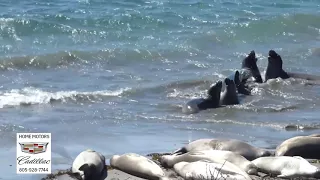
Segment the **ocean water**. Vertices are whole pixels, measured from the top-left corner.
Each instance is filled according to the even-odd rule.
[[[184,103],[192,98],[205,96],[207,89],[218,80],[222,80],[241,65],[241,61],[251,50],[255,50],[258,57],[258,66],[263,75],[266,68],[268,51],[273,48],[283,57],[285,71],[320,75],[320,2],[316,0],[178,0],[174,1],[164,0],[28,0],[0,1],[0,145],[0,179],[12,180],[29,179],[40,179],[40,175],[16,175],[16,132],[52,132],[52,170],[69,168],[78,153],[89,148],[99,151],[108,158],[115,154],[130,152],[143,154],[172,151],[193,140],[212,137],[235,138],[263,148],[274,148],[284,140],[292,136],[319,133],[320,85],[308,85],[306,80],[292,79],[284,80],[276,79],[264,84],[256,84],[252,96],[242,97],[240,105],[204,111],[191,115],[182,114],[181,108]],[[287,131],[286,125],[302,125],[304,129]]]

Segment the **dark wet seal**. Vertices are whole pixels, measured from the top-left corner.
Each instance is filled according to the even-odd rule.
[[[200,111],[209,109],[216,108],[220,107],[220,100],[222,84],[222,81],[219,80],[212,86],[207,90],[207,97],[205,98],[197,98],[189,100],[188,102],[184,104],[182,108],[182,112],[187,114],[191,114],[200,112]]]
[[[270,79],[280,78],[284,79],[288,79],[289,77],[289,76],[283,69],[283,61],[280,55],[278,54],[273,50],[269,50],[268,63],[265,75],[265,82],[266,82]]]
[[[225,82],[226,87],[225,91],[221,94],[221,100],[220,98],[221,104],[222,105],[233,105],[238,104],[240,103],[237,95],[237,91],[236,86],[233,80],[226,78],[224,82]]]
[[[233,79],[231,75],[230,78],[228,76],[228,79],[232,79],[236,85],[237,92],[240,94],[247,95],[251,95],[251,90],[248,86],[241,82],[240,74],[238,70],[236,71],[235,72],[233,76],[235,77]]]
[[[258,58],[257,60],[255,52],[253,49],[247,56],[247,57],[243,59],[242,64],[242,68],[250,70],[250,73],[253,77],[255,82],[260,83],[264,82],[262,80],[261,74],[258,67],[257,68],[257,64]],[[243,83],[244,82],[249,78],[247,77],[243,79]]]

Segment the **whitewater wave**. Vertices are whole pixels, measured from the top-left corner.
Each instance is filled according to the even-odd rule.
[[[20,89],[13,89],[8,91],[4,91],[0,92],[0,108],[10,107],[23,105],[46,104],[54,102],[59,101],[63,103],[68,102],[78,102],[87,101],[92,102],[101,101],[103,97],[121,97],[122,94],[130,90],[132,88],[122,88],[118,90],[113,91],[107,90],[88,92],[68,91],[49,92],[38,89],[31,87]]]

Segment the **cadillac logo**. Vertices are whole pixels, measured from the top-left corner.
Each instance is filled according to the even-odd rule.
[[[37,154],[46,152],[47,147],[48,143],[19,143],[21,147],[21,151],[26,153],[33,154]]]

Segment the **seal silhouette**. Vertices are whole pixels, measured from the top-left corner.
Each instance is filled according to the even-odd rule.
[[[257,60],[257,58],[254,50],[252,50],[242,61],[241,68],[242,69],[238,70],[234,73],[233,73],[229,76],[228,77],[229,79],[234,80],[235,84],[236,84],[238,93],[241,94],[246,95],[250,95],[251,93],[251,88],[248,87],[248,79],[253,78],[253,82],[259,83],[263,83],[260,71],[257,65],[258,58]],[[237,78],[237,71],[238,71],[239,74]]]
[[[240,75],[240,73],[237,69],[237,71],[229,76],[228,75],[228,79],[233,80],[236,86],[237,92],[238,94],[249,95],[251,94],[251,90],[246,86],[245,82],[242,82],[242,79]]]
[[[89,149],[80,153],[74,160],[72,166],[72,173],[79,175],[83,180],[94,180],[92,179],[100,180],[104,179],[107,175],[107,172],[105,166],[105,157],[99,153],[93,150]]]
[[[257,65],[258,58],[257,60],[256,55],[254,50],[253,50],[247,55],[248,56],[243,59],[240,73],[242,77],[242,83],[244,83],[251,77],[255,78],[254,79],[254,82],[261,83],[263,83],[260,71]]]
[[[306,160],[301,157],[297,156],[292,157],[286,156],[280,156],[276,157],[261,157],[254,160],[251,162],[257,166],[259,171],[269,174],[277,175],[277,177],[281,178],[285,178],[306,177],[319,177],[319,172],[320,172],[319,168],[313,165],[312,165]]]
[[[218,81],[212,86],[211,86],[207,92],[208,97],[204,98],[193,99],[184,104],[182,108],[182,112],[187,114],[196,113],[202,110],[204,110],[214,108],[218,108],[220,105],[220,100],[222,84],[222,81]]]
[[[226,85],[225,91],[221,94],[220,103],[220,105],[232,105],[239,104],[239,100],[238,98],[236,86],[233,80],[228,79],[230,78],[225,78],[225,81],[224,81]],[[239,73],[238,71],[236,73],[239,77]]]
[[[269,53],[268,59],[268,63],[265,75],[265,82],[266,82],[270,79],[274,79],[279,77],[283,79],[285,79],[289,78],[289,75],[283,70],[282,65],[283,67],[283,62],[281,56],[274,51],[275,50],[270,50]]]
[[[193,141],[173,152],[173,154],[183,154],[189,152],[199,151],[206,150],[222,150],[231,151],[237,154],[241,155],[250,161],[255,159],[259,157],[268,156],[272,155],[270,151],[258,148],[251,145],[242,141],[234,139],[200,139]]]
[[[314,135],[304,136],[297,136],[286,140],[279,145],[276,149],[275,155],[278,156],[300,156],[304,158],[313,159],[320,159],[320,139],[319,134],[312,134]]]
[[[312,81],[317,84],[320,84],[320,76],[306,74],[293,72],[287,72],[283,70],[283,61],[281,57],[278,53],[273,50],[269,50],[268,63],[265,75],[265,82],[266,82],[270,79],[280,78],[284,79],[293,78],[305,79],[306,80]]]

